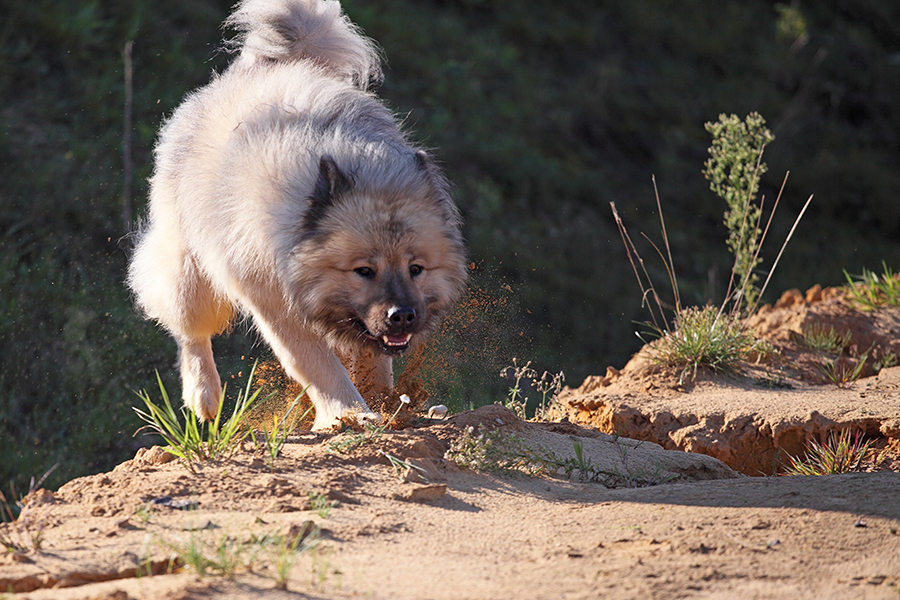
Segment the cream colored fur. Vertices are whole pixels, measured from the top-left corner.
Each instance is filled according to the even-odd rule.
[[[213,358],[210,337],[226,330],[236,314],[249,315],[290,376],[306,385],[316,409],[315,429],[328,428],[350,412],[362,419],[375,419],[338,356],[342,355],[355,376],[373,390],[392,387],[391,354],[407,334],[412,345],[437,326],[465,285],[465,263],[457,210],[450,199],[445,180],[424,153],[410,144],[391,113],[364,88],[381,74],[376,49],[341,13],[337,2],[317,0],[250,0],[240,3],[227,23],[241,31],[242,53],[228,69],[203,88],[189,95],[162,129],[156,148],[147,221],[140,230],[127,281],[144,313],[164,326],[178,342],[184,401],[200,418],[212,419],[218,406],[221,384]],[[414,324],[400,333],[387,315],[399,305],[416,307]]]

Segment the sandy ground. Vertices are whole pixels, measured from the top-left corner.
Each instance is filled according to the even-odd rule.
[[[331,452],[328,445],[351,435],[304,434],[291,439],[271,470],[248,447],[226,462],[205,465],[195,473],[158,451],[145,452],[108,473],[73,480],[55,492],[34,493],[19,521],[41,529],[41,548],[16,559],[9,553],[0,567],[0,584],[15,598],[43,599],[210,598],[296,597],[441,598],[896,598],[900,584],[900,475],[892,472],[862,473],[822,477],[745,477],[708,456],[672,451],[564,424],[525,424],[497,405],[385,436],[346,454]],[[655,464],[665,483],[633,489],[626,479],[613,488],[552,472],[537,476],[507,476],[473,473],[441,458],[449,443],[471,425],[515,435],[529,446],[564,454],[574,440],[582,442],[586,458],[611,471],[636,474]],[[257,543],[268,535],[291,539],[311,521],[322,530],[320,541],[295,561],[284,591],[276,589],[278,546]],[[189,567],[169,562],[173,554],[193,545],[212,560],[228,554],[242,557],[230,576],[199,575]],[[419,464],[430,481],[426,482],[398,473],[381,452]],[[336,506],[320,513],[310,506],[310,493],[328,497]],[[7,525],[5,532],[28,545],[30,532]],[[151,504],[154,499],[168,498],[167,504]]]

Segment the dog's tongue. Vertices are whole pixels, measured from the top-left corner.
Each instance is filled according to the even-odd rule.
[[[403,346],[407,344],[411,338],[411,334],[405,334],[403,335],[387,335],[383,336],[384,343],[388,346]]]

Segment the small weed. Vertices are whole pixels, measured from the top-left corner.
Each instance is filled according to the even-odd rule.
[[[533,385],[541,395],[541,405],[536,411],[535,416],[540,419],[549,419],[553,412],[553,409],[557,403],[557,396],[560,393],[565,382],[565,374],[561,371],[555,374],[551,374],[546,371],[544,371],[540,379],[533,379]]]
[[[451,445],[444,457],[463,467],[478,471],[508,476],[521,474],[536,475],[562,471],[568,478],[575,474],[580,482],[599,483],[609,488],[624,487],[642,487],[662,484],[672,480],[675,476],[664,472],[660,466],[653,473],[635,472],[628,465],[628,447],[616,441],[622,463],[622,470],[605,470],[593,465],[583,452],[583,443],[573,440],[574,458],[562,459],[546,449],[534,449],[527,446],[522,438],[514,433],[504,434],[497,430],[484,431],[476,434],[474,428],[469,427]]]
[[[251,430],[250,434],[256,448],[263,456],[270,470],[275,470],[275,460],[278,456],[288,436],[295,428],[298,422],[302,422],[313,409],[312,404],[299,418],[296,414],[290,419],[291,414],[297,406],[308,388],[305,389],[298,395],[280,420],[277,415],[273,415],[273,426],[271,430],[263,429],[261,438],[257,440],[255,432]]]
[[[151,520],[153,516],[153,512],[150,507],[150,503],[146,502],[141,504],[136,507],[134,514],[140,521],[142,524],[147,525]]]
[[[675,479],[676,475],[666,474],[659,466],[653,473],[633,472],[628,465],[628,452],[627,447],[616,439],[615,444],[619,450],[623,468],[610,471],[595,467],[583,454],[583,443],[574,439],[573,446],[575,457],[562,461],[560,465],[567,477],[577,475],[579,481],[584,482],[600,483],[608,488],[627,487],[635,488],[659,485]]]
[[[328,452],[345,454],[351,452],[364,445],[378,440],[387,430],[404,406],[409,404],[411,400],[407,394],[400,395],[400,404],[391,418],[383,424],[377,426],[369,424],[364,425],[363,431],[337,442],[330,442],[328,445]]]
[[[528,398],[523,383],[535,388],[541,395],[541,405],[535,409],[535,417],[546,420],[550,415],[565,381],[565,376],[563,372],[552,374],[546,371],[539,377],[536,370],[531,367],[531,360],[521,367],[517,363],[517,358],[512,358],[512,365],[506,367],[500,371],[500,376],[505,379],[510,379],[513,383],[508,392],[508,398],[503,406],[513,411],[520,419],[526,419]]]
[[[527,399],[522,388],[522,380],[531,380],[538,375],[531,365],[531,360],[520,367],[517,363],[517,358],[512,358],[512,365],[501,370],[500,376],[504,378],[509,378],[514,381],[513,385],[509,388],[508,398],[504,405],[507,408],[515,412],[518,417],[524,420],[526,417],[526,407]]]
[[[874,450],[870,447],[870,441],[863,441],[861,432],[858,430],[852,441],[849,429],[844,429],[836,436],[832,434],[824,444],[814,440],[808,444],[805,458],[789,456],[789,464],[786,468],[785,475],[828,475],[861,471],[866,462],[870,462],[875,460]]]
[[[185,566],[201,576],[214,575],[233,579],[238,573],[251,570],[261,563],[271,564],[275,574],[274,578],[278,589],[286,589],[289,572],[299,554],[315,547],[320,538],[318,528],[305,529],[302,534],[294,536],[270,535],[258,536],[254,534],[247,540],[242,542],[227,533],[212,537],[208,534],[209,528],[191,529],[188,538],[167,539],[154,534],[153,539],[176,555],[178,563]]]
[[[402,460],[392,455],[379,450],[379,453],[387,459],[400,479],[404,479],[411,471],[416,470],[420,472],[419,476],[424,482],[429,482],[429,480],[423,476],[425,472],[421,467]]]
[[[318,543],[318,531],[308,537],[296,536],[288,542],[279,539],[273,546],[277,549],[273,561],[275,577],[275,588],[286,591],[290,573],[297,558],[300,554],[312,548],[314,544]]]
[[[879,275],[864,268],[862,275],[854,278],[844,270],[844,273],[848,283],[846,288],[849,292],[852,300],[864,310],[872,310],[881,306],[891,306],[900,307],[900,274],[895,273],[882,261],[884,273]]]
[[[337,501],[329,500],[326,495],[320,493],[310,492],[308,496],[309,505],[309,509],[316,512],[321,518],[326,519],[328,518],[332,509],[337,505]]]
[[[321,530],[308,522],[309,526],[302,526],[297,534],[290,533],[286,536],[278,535],[267,535],[259,538],[252,536],[250,542],[267,551],[274,575],[276,589],[286,590],[290,573],[299,555],[308,551],[314,553],[321,538]]]
[[[651,346],[651,357],[660,364],[671,365],[681,369],[681,381],[689,374],[695,375],[699,368],[706,367],[717,371],[734,372],[741,361],[754,350],[756,341],[744,328],[740,320],[729,313],[722,313],[714,307],[708,306],[700,308],[686,308],[676,315],[673,331],[667,332],[655,328],[655,335],[659,336],[659,340],[655,346]]]
[[[471,426],[465,429],[462,435],[451,443],[449,450],[445,453],[445,457],[461,466],[475,471],[506,475],[521,474],[536,475],[548,471],[557,461],[556,457],[544,450],[537,451],[528,447],[520,436],[514,433],[505,434],[496,429],[478,432]]]
[[[850,345],[851,339],[849,331],[842,335],[837,333],[833,326],[825,326],[818,323],[814,323],[803,332],[799,337],[800,341],[808,348],[818,352],[839,355]]]
[[[4,547],[7,552],[23,555],[31,551],[40,551],[44,537],[44,531],[48,525],[49,515],[45,512],[40,518],[36,519],[27,512],[23,517],[22,510],[25,506],[24,502],[28,495],[38,490],[45,480],[59,466],[58,462],[36,481],[32,476],[29,485],[29,489],[24,498],[20,499],[14,486],[10,484],[11,489],[12,505],[0,491],[0,546]]]
[[[850,384],[858,380],[861,376],[868,358],[868,352],[857,357],[855,363],[845,358],[839,358],[836,360],[826,360],[825,365],[816,365],[819,370],[828,381],[841,388],[847,387]]]
[[[144,401],[147,412],[134,408],[139,417],[148,424],[137,431],[147,429],[161,436],[167,443],[167,450],[184,461],[192,471],[194,462],[208,460],[221,460],[231,455],[249,434],[243,423],[248,410],[258,397],[260,389],[251,395],[250,387],[255,369],[255,364],[248,378],[246,389],[239,394],[232,414],[222,424],[222,413],[225,396],[225,388],[223,388],[215,418],[212,423],[203,423],[186,407],[181,408],[181,420],[173,408],[158,372],[157,379],[164,406],[160,408],[152,401],[147,393],[143,391],[137,395]]]
[[[876,373],[879,372],[883,369],[893,367],[898,365],[898,357],[891,349],[879,351],[876,347],[873,351],[874,368]]]
[[[311,554],[312,558],[311,575],[311,586],[315,589],[322,590],[330,572],[340,574],[340,572],[332,568],[331,561],[333,552],[332,548],[327,548],[323,550],[318,547],[313,547]]]

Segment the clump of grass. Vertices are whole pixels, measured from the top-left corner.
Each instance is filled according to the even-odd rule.
[[[137,431],[139,432],[146,429],[161,436],[167,444],[166,450],[181,459],[193,470],[195,462],[221,460],[233,454],[250,432],[243,423],[251,405],[256,401],[261,390],[251,393],[251,385],[255,364],[247,381],[246,389],[239,393],[235,406],[230,416],[223,423],[222,416],[226,389],[223,387],[217,412],[212,423],[202,423],[187,407],[182,407],[179,415],[172,406],[167,392],[157,372],[157,378],[163,405],[158,407],[150,398],[149,394],[143,391],[137,394],[143,401],[147,410],[133,408],[140,418],[148,424]]]
[[[403,407],[409,405],[411,401],[410,397],[403,393],[400,397],[400,403],[390,419],[380,425],[376,426],[368,423],[364,425],[363,431],[351,436],[337,442],[329,442],[327,451],[337,453],[349,453],[364,445],[377,441],[386,432],[390,425],[399,414]]]
[[[806,328],[800,336],[800,341],[809,349],[819,352],[838,355],[843,352],[845,348],[849,346],[851,340],[849,331],[842,335],[836,332],[833,326],[827,326],[817,323],[813,323],[810,327]]]
[[[756,339],[747,332],[740,320],[730,313],[722,313],[716,307],[706,306],[699,308],[689,307],[676,314],[673,329],[669,331],[657,331],[660,340],[650,348],[651,357],[659,363],[674,366],[681,369],[680,381],[688,375],[695,376],[698,370],[703,367],[722,372],[735,372],[737,364],[755,349]]]
[[[844,273],[848,283],[846,288],[850,295],[852,301],[865,310],[871,310],[883,306],[891,306],[900,307],[900,278],[888,267],[886,263],[882,262],[884,272],[880,275],[864,268],[861,276],[853,277],[844,270]]]
[[[850,430],[845,428],[837,435],[832,434],[823,444],[813,439],[807,446],[805,457],[789,457],[789,464],[786,468],[785,475],[827,475],[862,471],[867,463],[874,462],[875,454],[870,445],[870,440],[863,441],[862,433],[858,430],[852,440]]]
[[[817,365],[818,369],[827,380],[837,386],[843,388],[856,381],[861,377],[868,359],[868,352],[860,355],[853,361],[843,358],[839,358],[835,360],[827,359],[824,365]]]

